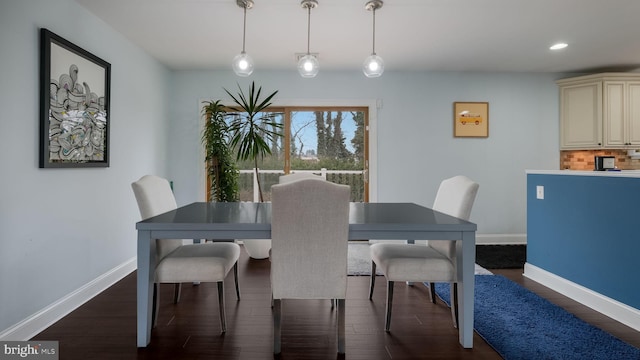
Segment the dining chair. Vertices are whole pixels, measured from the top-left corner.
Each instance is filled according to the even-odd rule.
[[[274,345],[274,354],[281,353],[281,320],[283,299],[337,299],[337,332],[338,354],[345,354],[345,302],[347,283],[347,263],[349,220],[349,186],[311,179],[304,179],[272,186],[272,225],[271,282],[273,303]]]
[[[270,258],[271,250],[271,240],[267,239],[244,239],[243,242],[245,248],[252,258],[261,259]],[[287,183],[303,179],[312,179],[325,181],[324,177],[307,172],[302,172],[298,173],[292,173],[279,176],[279,184]]]
[[[433,282],[449,282],[451,286],[451,308],[454,327],[458,326],[457,282],[456,257],[456,241],[442,240],[429,240],[426,245],[420,244],[404,244],[378,243],[370,246],[370,252],[372,261],[369,299],[372,299],[377,267],[387,279],[387,298],[385,322],[385,331],[389,332],[390,328],[393,296],[394,281],[419,282],[428,283],[430,296],[434,304],[436,300]],[[434,201],[433,210],[465,220],[469,219],[473,204],[475,200],[479,185],[465,176],[455,176],[441,182]]]
[[[293,173],[282,175],[279,178],[279,183],[281,184],[299,180],[304,179],[309,179],[326,180],[323,176],[314,174],[315,173],[304,172],[301,172],[297,173]]]
[[[224,280],[229,272],[233,267],[237,299],[240,299],[238,280],[237,263],[240,253],[240,248],[238,244],[231,242],[217,242],[197,244],[183,244],[183,239],[158,239],[155,243],[156,254],[157,264],[155,270],[153,316],[153,323],[155,327],[159,306],[159,291],[158,287],[160,283],[175,283],[174,303],[178,303],[180,295],[180,282],[213,282],[217,284],[220,320],[222,333],[226,332],[226,322],[224,296]],[[176,209],[177,205],[169,183],[166,179],[153,175],[145,175],[131,185],[137,201],[141,217],[145,219]]]
[[[310,172],[300,172],[296,173],[291,173],[279,176],[279,184],[288,183],[304,179],[311,179],[315,180],[326,181],[326,179],[324,176],[315,174]],[[331,299],[331,308],[334,308],[335,306],[336,299]]]

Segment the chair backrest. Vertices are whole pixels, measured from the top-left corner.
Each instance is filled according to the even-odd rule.
[[[470,214],[475,200],[479,185],[467,177],[458,175],[442,181],[440,185],[432,208],[440,212],[465,220],[469,220]],[[455,260],[455,242],[451,241],[429,241],[428,245],[449,257],[450,259]]]
[[[143,220],[178,208],[169,183],[166,179],[153,175],[146,175],[131,184],[134,194],[136,198],[140,214]],[[156,242],[158,261],[178,247],[182,245],[182,240],[172,240],[164,240]]]
[[[349,218],[349,202],[350,188],[346,185],[340,185],[329,182],[310,179],[296,181],[272,186],[272,232],[271,277],[272,290],[274,299],[344,299],[346,295],[347,277],[347,262]]]
[[[326,180],[323,176],[307,172],[302,172],[298,173],[292,173],[283,175],[279,177],[279,183],[281,184],[299,180],[303,179],[307,179]]]

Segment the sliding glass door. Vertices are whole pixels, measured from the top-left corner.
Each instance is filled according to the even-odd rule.
[[[270,144],[272,154],[258,161],[259,174],[265,200],[270,200],[270,187],[278,182],[279,175],[295,172],[311,172],[322,176],[331,182],[349,185],[351,189],[351,201],[368,201],[368,107],[285,107],[283,108],[272,108],[268,110],[277,114],[276,119],[283,124],[282,132],[283,136]],[[241,201],[257,201],[257,192],[254,171],[255,164],[251,161],[238,163],[241,172],[240,189]]]

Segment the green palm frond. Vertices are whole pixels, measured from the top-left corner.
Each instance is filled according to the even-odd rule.
[[[257,162],[258,158],[262,159],[266,155],[271,154],[271,149],[269,144],[283,135],[279,132],[272,129],[280,129],[284,126],[274,119],[279,114],[263,112],[271,105],[271,101],[278,92],[277,90],[267,96],[261,100],[262,86],[256,89],[255,82],[252,82],[247,95],[242,89],[238,83],[239,92],[235,95],[228,90],[224,89],[227,94],[231,97],[236,106],[229,108],[233,111],[226,114],[229,121],[228,130],[231,135],[230,142],[231,147],[236,149],[236,161],[254,160],[255,167],[257,172]],[[258,184],[260,196],[260,201],[262,201],[262,191],[260,188],[260,182],[258,176]]]

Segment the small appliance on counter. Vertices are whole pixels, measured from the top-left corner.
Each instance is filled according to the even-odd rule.
[[[615,157],[613,156],[594,156],[595,169],[593,170],[598,171],[616,170],[615,169]]]

